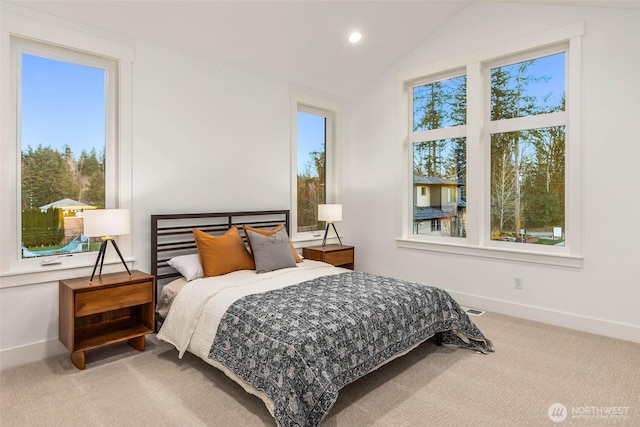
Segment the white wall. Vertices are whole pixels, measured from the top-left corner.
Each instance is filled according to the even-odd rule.
[[[640,203],[638,104],[640,22],[637,11],[498,5],[473,5],[357,97],[342,117],[351,134],[343,142],[343,190],[345,243],[356,245],[356,264],[359,269],[445,286],[467,304],[628,338],[637,333],[640,322],[640,234],[638,223]],[[400,235],[399,197],[401,162],[397,141],[395,73],[444,57],[499,43],[501,39],[549,29],[582,19],[586,20],[583,53],[583,235],[585,263],[582,269],[553,268],[396,248],[394,239]],[[290,112],[288,84],[225,65],[137,42],[133,73],[133,184],[132,193],[134,268],[149,272],[149,215],[153,213],[284,208],[290,206],[289,175]],[[0,368],[19,361],[35,360],[65,349],[57,342],[57,281],[0,289]],[[524,290],[513,290],[513,276],[524,277]]]
[[[132,231],[134,268],[149,272],[149,255],[150,215],[154,213],[205,212],[243,210],[288,209],[290,204],[290,87],[288,83],[261,76],[221,63],[207,60],[142,43],[136,43],[133,67],[132,192]],[[0,368],[66,351],[58,341],[58,286],[56,277],[45,283],[35,283],[0,289]],[[88,275],[92,271],[89,266],[81,273]],[[67,273],[72,276],[79,275],[76,271]],[[105,272],[115,266],[105,266]]]
[[[218,63],[144,44],[138,44],[134,66],[133,169],[133,215],[136,226],[134,234],[134,251],[136,255],[136,267],[149,272],[149,215],[163,213],[274,209],[287,209],[290,202],[290,110],[288,85]]]
[[[640,11],[529,5],[507,5],[502,4],[472,4],[350,102],[351,119],[348,149],[350,157],[349,180],[344,196],[345,222],[356,248],[356,265],[360,269],[432,284],[448,289],[463,304],[640,342],[640,163],[638,118],[640,114]],[[401,178],[402,162],[396,112],[396,74],[437,61],[503,43],[507,39],[519,38],[564,26],[579,21],[585,21],[582,63],[582,235],[584,262],[582,268],[563,268],[430,252],[395,247],[395,238],[400,236],[400,192],[404,183]],[[524,290],[514,290],[514,276],[523,277]]]

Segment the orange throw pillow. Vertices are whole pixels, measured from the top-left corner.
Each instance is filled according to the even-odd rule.
[[[197,247],[199,256],[203,267],[205,277],[217,276],[240,270],[255,270],[255,264],[251,255],[245,246],[238,230],[236,226],[232,226],[221,236],[216,237],[200,230],[193,228],[193,232]]]
[[[243,225],[243,229],[245,233],[245,236],[247,236],[247,230],[250,230],[264,236],[270,236],[284,228],[284,224],[280,224],[270,230],[259,229],[245,225]],[[303,260],[298,253],[293,245],[291,241],[289,241],[290,247],[294,258],[297,263],[301,263]],[[249,243],[251,249],[251,243],[250,239],[247,239]]]

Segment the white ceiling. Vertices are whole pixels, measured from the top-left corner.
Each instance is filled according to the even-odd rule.
[[[384,1],[227,1],[200,0],[144,1],[36,1],[14,0],[7,2],[95,27],[133,39],[221,61],[339,97],[347,97],[357,92],[378,75],[411,50],[474,0]],[[640,7],[640,1],[554,1],[536,0],[530,2],[597,6]],[[363,33],[362,43],[351,45],[347,42],[348,33],[356,28]]]

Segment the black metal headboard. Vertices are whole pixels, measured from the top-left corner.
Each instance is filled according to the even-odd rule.
[[[167,261],[176,256],[197,253],[197,247],[191,229],[196,228],[215,236],[224,234],[231,226],[236,225],[239,229],[241,235],[246,243],[246,238],[242,229],[242,224],[256,228],[270,229],[284,222],[288,235],[290,231],[289,226],[290,210],[271,210],[265,211],[229,212],[213,213],[190,213],[151,215],[151,272],[156,278],[158,296],[164,285],[174,278],[179,277],[179,273],[167,264]]]

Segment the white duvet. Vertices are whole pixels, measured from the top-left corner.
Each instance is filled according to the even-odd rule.
[[[158,339],[168,342],[175,346],[181,359],[186,351],[199,357],[211,365],[221,370],[228,376],[242,386],[246,391],[259,397],[273,415],[273,403],[265,394],[245,383],[223,365],[208,357],[220,321],[227,309],[238,299],[248,295],[285,287],[327,275],[337,274],[348,271],[319,261],[305,260],[295,267],[259,274],[252,270],[242,270],[220,276],[197,279],[186,283],[175,297],[164,322],[157,335]]]
[[[348,270],[317,261],[305,260],[295,267],[259,274],[252,270],[242,270],[220,276],[197,279],[187,283],[176,296],[156,338],[170,343],[178,349],[180,359],[187,350],[211,364],[218,367],[208,356],[220,321],[227,308],[238,299],[248,295],[281,288],[322,276],[342,273]]]

